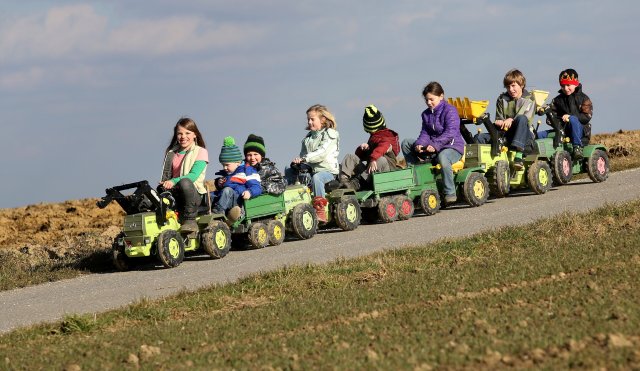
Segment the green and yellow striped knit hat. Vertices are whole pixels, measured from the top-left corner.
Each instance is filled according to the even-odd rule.
[[[229,163],[242,162],[244,158],[239,148],[235,143],[235,139],[230,136],[224,138],[224,140],[219,157],[219,160],[221,164]]]
[[[258,153],[264,158],[266,155],[266,150],[263,138],[254,134],[250,134],[247,139],[244,145],[244,155],[251,151]]]
[[[372,133],[385,128],[386,126],[384,117],[374,104],[369,106],[365,107],[365,111],[363,117],[363,122],[364,130],[369,133]]]

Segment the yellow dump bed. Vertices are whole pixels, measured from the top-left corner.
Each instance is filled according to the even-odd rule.
[[[450,96],[448,99],[449,104],[455,106],[461,118],[461,119],[465,119],[470,120],[475,122],[486,110],[489,104],[489,100],[482,100],[472,101],[466,97],[460,98],[462,97],[451,98]]]

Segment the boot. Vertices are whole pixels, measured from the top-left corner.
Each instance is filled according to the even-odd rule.
[[[313,200],[313,206],[316,211],[317,217],[319,222],[327,223],[327,216],[326,212],[325,207],[328,203],[328,200],[325,198],[320,196],[316,196]]]
[[[197,232],[198,228],[197,224],[194,219],[185,219],[184,221],[183,219],[183,223],[180,228],[180,231],[186,233],[190,233]]]
[[[325,191],[329,193],[341,187],[339,186],[341,185],[339,181],[334,179],[330,181],[325,184]]]
[[[351,189],[357,192],[360,188],[360,183],[358,179],[354,177],[354,178],[349,179],[341,181],[341,187],[339,188],[347,189]]]

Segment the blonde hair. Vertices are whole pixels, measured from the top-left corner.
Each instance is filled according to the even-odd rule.
[[[521,86],[519,87],[525,88],[526,84],[526,79],[523,74],[522,72],[517,69],[512,69],[507,72],[503,80],[503,84],[505,88],[507,88],[514,82]]]
[[[306,113],[312,112],[312,111],[317,113],[326,120],[323,124],[324,127],[329,128],[336,129],[337,127],[336,121],[334,115],[330,112],[326,106],[318,104],[315,104],[307,109]]]

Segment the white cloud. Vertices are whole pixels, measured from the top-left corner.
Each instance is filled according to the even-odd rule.
[[[14,89],[29,88],[38,85],[42,81],[45,76],[45,72],[42,68],[38,67],[32,67],[25,70],[19,71],[12,73],[4,74],[0,75],[0,88],[7,89]]]
[[[213,49],[254,43],[265,35],[265,30],[257,26],[238,24],[213,22],[198,16],[175,16],[157,19],[135,19],[117,23],[105,16],[99,15],[91,5],[75,5],[51,8],[43,15],[33,15],[7,22],[0,30],[0,61],[20,62],[36,59],[49,59],[60,60],[122,53],[134,55],[162,55],[202,51]],[[117,25],[110,28],[110,22]]]

